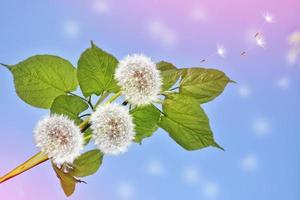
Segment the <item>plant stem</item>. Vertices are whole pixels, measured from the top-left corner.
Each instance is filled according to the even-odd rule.
[[[79,127],[82,133],[86,131],[90,126],[89,122],[90,118],[91,117],[86,118],[79,126]]]
[[[90,140],[92,136],[92,134],[88,134],[90,135],[86,135],[84,138],[84,141]]]
[[[161,110],[156,107],[159,112],[163,115],[166,116],[166,114]],[[155,107],[154,104],[153,106]]]
[[[84,101],[89,105],[92,110],[94,109],[92,104],[91,103],[90,98],[92,97],[89,97],[89,100],[86,99],[82,97],[71,92],[68,92],[69,95],[70,93],[70,95],[78,97]]]
[[[0,63],[0,65],[4,66],[5,67],[9,70],[10,70],[11,66],[3,63]]]
[[[96,109],[98,105],[104,101],[107,97],[109,94],[108,92],[104,92],[96,103],[94,107]]]
[[[20,165],[5,175],[1,177],[0,178],[0,184],[24,172],[48,160],[49,160],[49,158],[41,152],[38,152],[38,153],[31,157],[31,158]],[[79,126],[79,127],[82,133],[83,132],[86,130],[90,127],[90,122],[89,124],[90,117],[87,117]],[[107,101],[106,104],[109,104],[118,98],[121,94],[121,92],[118,92]],[[105,93],[99,98],[103,100],[100,101],[98,99],[99,104],[109,95]],[[92,136],[90,134],[83,139],[88,139]]]
[[[44,162],[48,160],[48,157],[41,152],[40,152],[36,154],[28,160],[14,169],[13,170],[2,177],[0,179],[0,183],[2,183],[24,172]]]
[[[89,96],[87,101],[88,103],[88,104],[92,110],[94,110],[94,106],[92,104],[92,98],[93,97]]]
[[[125,101],[121,104],[124,106],[126,106],[128,103],[128,101]]]
[[[111,103],[115,100],[120,96],[121,96],[122,92],[120,91],[113,96],[105,103],[106,105]]]
[[[162,104],[163,102],[163,100],[162,99],[158,99],[153,102],[155,103]]]
[[[92,114],[87,113],[89,114],[84,114],[78,117],[80,118],[87,117],[85,116],[90,116]]]
[[[168,91],[172,91],[178,89],[179,89],[179,87],[176,87],[171,89]]]
[[[2,183],[24,172],[44,162],[48,160],[49,158],[41,152],[39,152],[33,156],[28,160],[23,163],[8,173],[2,177],[0,177],[0,183]],[[82,133],[83,132],[90,126],[89,123],[89,118],[88,118],[82,122],[79,126],[79,127]]]
[[[71,92],[68,92],[68,94],[72,95],[70,96],[75,96],[80,98],[81,99],[86,102],[88,102],[88,100],[78,95]]]
[[[165,91],[160,93],[161,95],[166,96],[169,94],[173,94],[175,92],[170,90],[169,91]]]

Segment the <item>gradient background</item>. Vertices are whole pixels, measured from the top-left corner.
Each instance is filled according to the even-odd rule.
[[[34,54],[55,54],[68,59],[75,65],[81,52],[89,46],[89,42],[92,38],[97,45],[121,59],[129,53],[144,53],[157,61],[164,60],[169,61],[180,67],[203,66],[216,68],[224,71],[239,84],[230,84],[222,95],[213,102],[203,105],[209,116],[216,140],[225,148],[225,152],[212,148],[208,148],[201,151],[187,152],[170,139],[166,133],[160,130],[150,139],[145,140],[142,146],[133,145],[128,153],[115,157],[106,157],[100,171],[95,175],[84,179],[89,183],[79,185],[74,195],[69,200],[134,200],[141,199],[150,200],[179,199],[194,200],[198,199],[241,200],[296,200],[300,199],[300,141],[299,122],[300,82],[299,71],[300,61],[296,54],[294,61],[286,59],[287,51],[299,48],[299,44],[289,45],[286,40],[290,34],[300,30],[300,2],[296,0],[206,0],[200,1],[180,0],[111,0],[104,1],[88,0],[0,0],[0,62],[14,64]],[[4,68],[0,68],[0,105],[1,117],[0,174],[2,175],[37,152],[32,140],[32,130],[37,122],[47,111],[33,108],[22,102],[15,93],[11,74]],[[66,200],[55,175],[48,162],[0,186],[0,200]],[[256,47],[253,35],[258,30],[265,36],[266,48]],[[267,11],[274,14],[276,23],[265,24],[262,14]],[[215,54],[217,44],[223,44],[227,51],[226,58],[221,58]],[[238,56],[242,50],[248,50],[245,57]],[[199,63],[206,57],[207,62]]]

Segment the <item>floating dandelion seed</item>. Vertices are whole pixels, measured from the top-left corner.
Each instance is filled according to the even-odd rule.
[[[240,56],[242,56],[246,55],[246,51],[242,51],[240,54]]]
[[[126,99],[130,103],[137,106],[149,104],[154,101],[158,99],[158,95],[162,84],[159,70],[157,70],[156,65],[150,58],[143,55],[139,55],[135,54],[136,55],[127,56],[125,59],[121,60],[116,70],[115,77],[119,85],[122,89]]]
[[[74,122],[65,116],[54,114],[46,117],[40,121],[38,123],[34,131],[34,136],[35,142],[37,147],[41,149],[42,152],[52,159],[54,163],[59,164],[68,163],[72,163],[80,154],[80,152],[83,147],[83,138],[79,128]]]
[[[109,104],[111,105],[99,106],[97,109],[91,116],[91,128],[94,132],[93,138],[97,147],[105,154],[115,155],[126,151],[131,143],[135,135],[134,131],[134,127],[131,116],[126,108],[116,104]]]
[[[265,39],[261,36],[255,38],[256,45],[260,47],[265,48],[266,44]]]
[[[263,14],[263,15],[265,22],[270,23],[274,23],[274,16],[270,13],[266,12],[268,13]]]
[[[217,45],[217,54],[220,56],[224,58],[226,55],[226,48],[225,50],[224,46],[220,45]]]
[[[255,40],[255,44],[260,47],[265,48],[266,46],[266,42],[263,36],[261,31],[257,31],[249,34],[251,34],[251,38],[252,40],[252,35]],[[274,16],[271,14],[267,12],[263,15],[265,22],[265,23],[262,24],[259,30],[262,30],[265,24],[266,23],[274,23]],[[240,56],[242,57],[246,55],[249,51],[253,49],[253,47],[251,48],[249,48],[243,51],[241,51]]]

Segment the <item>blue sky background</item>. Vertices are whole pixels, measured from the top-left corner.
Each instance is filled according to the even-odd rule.
[[[300,89],[300,61],[299,56],[300,42],[288,43],[288,39],[291,34],[300,31],[300,5],[296,0],[280,1],[275,2],[255,0],[241,2],[237,0],[223,1],[208,0],[198,1],[194,0],[180,1],[171,0],[159,1],[152,0],[148,1],[130,0],[119,1],[89,0],[46,0],[42,1],[34,0],[21,1],[15,0],[1,0],[0,5],[0,62],[14,64],[32,55],[39,54],[54,54],[68,59],[75,65],[81,53],[88,47],[91,39],[99,46],[121,59],[129,53],[143,53],[151,57],[156,61],[166,60],[180,67],[204,66],[221,69],[239,84],[230,84],[221,96],[214,101],[203,106],[209,116],[216,139],[227,151],[210,148],[199,151],[187,152],[180,147],[162,130],[157,131],[152,138],[146,139],[142,145],[133,145],[127,153],[116,157],[105,157],[102,167],[97,174],[86,178],[87,185],[78,185],[76,192],[70,199],[75,200],[138,200],[186,199],[191,200],[267,200],[296,200],[300,199],[300,131],[299,115]],[[0,104],[1,118],[0,174],[4,174],[38,151],[33,144],[32,131],[36,123],[47,111],[31,107],[18,98],[15,93],[11,74],[4,68],[0,68]],[[45,163],[0,186],[0,199],[17,200],[40,200],[67,199],[61,190],[57,179],[49,163]],[[253,33],[258,31],[263,35],[266,41],[265,49],[258,46],[253,41]],[[266,24],[261,14],[268,11],[274,15],[276,23]],[[222,44],[226,49],[226,55],[223,59],[215,53],[217,44]],[[295,59],[287,59],[287,55],[294,53]],[[241,51],[246,51],[246,56],[240,56]],[[206,62],[200,63],[205,58]]]

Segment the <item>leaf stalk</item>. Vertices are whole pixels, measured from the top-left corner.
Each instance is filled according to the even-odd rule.
[[[1,177],[0,178],[0,184],[16,176],[21,174],[30,169],[50,159],[47,156],[41,152],[39,152],[33,156],[29,159],[5,175]],[[90,117],[87,117],[79,126],[79,127],[81,131],[82,132],[86,131],[90,126],[89,120],[90,122]],[[108,100],[105,104],[109,104],[118,98],[122,93],[120,92],[118,92]],[[97,104],[99,104],[107,97],[109,93],[104,93],[98,101],[99,103]],[[92,136],[93,135],[89,135],[84,138],[85,140],[91,138]]]

